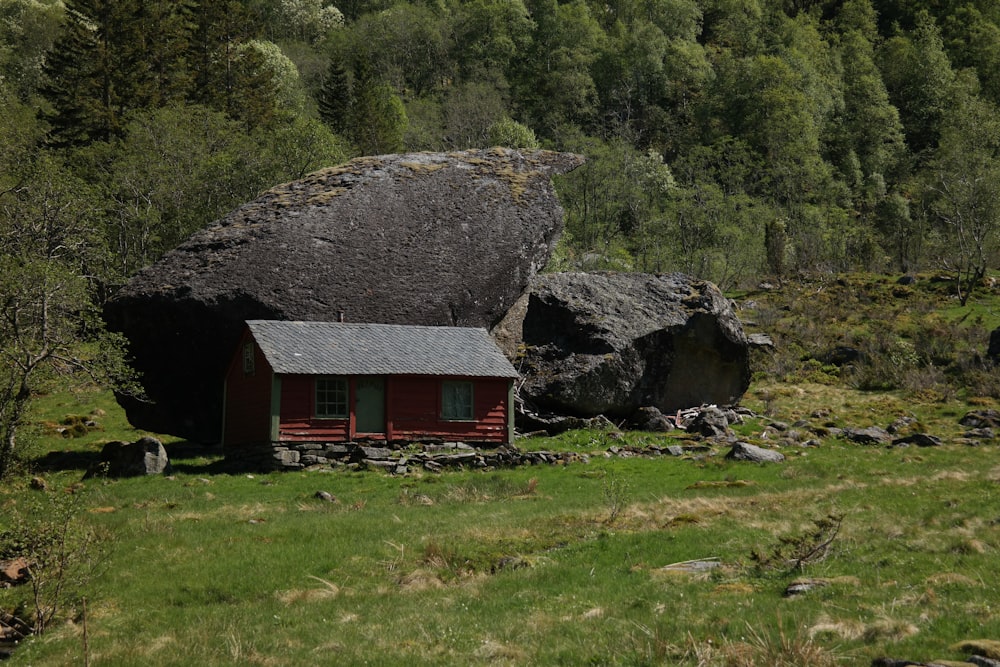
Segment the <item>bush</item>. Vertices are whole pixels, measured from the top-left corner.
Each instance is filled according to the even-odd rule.
[[[30,609],[33,633],[41,634],[63,609],[81,599],[84,588],[107,561],[107,551],[112,543],[109,536],[84,523],[80,512],[81,502],[79,494],[41,492],[20,505],[11,507],[0,524],[0,561],[22,557],[28,564],[30,582],[22,588],[28,589],[15,606]]]

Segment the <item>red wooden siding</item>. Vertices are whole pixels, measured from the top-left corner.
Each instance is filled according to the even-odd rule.
[[[315,419],[314,414],[314,403],[315,397],[314,376],[300,375],[283,375],[282,380],[282,393],[280,407],[279,440],[290,442],[339,442],[349,440],[349,419]]]
[[[386,435],[389,439],[416,440],[429,437],[479,442],[506,443],[508,438],[507,404],[508,400],[508,380],[504,378],[445,378],[414,376],[389,376],[385,380],[386,402]],[[314,376],[286,375],[281,377],[281,390],[279,440],[287,442],[336,442],[352,440],[356,435],[352,419],[318,419],[314,418]],[[440,419],[441,380],[466,380],[474,383],[474,419],[470,421],[444,421]],[[355,383],[351,381],[349,403],[353,412],[355,396]]]
[[[226,378],[224,428],[223,438],[226,446],[254,443],[265,443],[270,441],[270,407],[272,379],[271,368],[258,346],[254,343],[254,371],[251,375],[244,374],[243,359],[243,345],[250,339],[246,335],[241,341],[227,372]]]
[[[391,393],[388,403],[393,408],[390,414],[392,437],[399,439],[418,439],[422,437],[438,437],[448,439],[482,442],[505,443],[508,437],[507,407],[508,397],[508,380],[503,378],[438,378],[397,376],[389,378],[388,389]],[[472,421],[444,421],[440,419],[441,382],[445,380],[463,380],[473,382],[474,410]]]

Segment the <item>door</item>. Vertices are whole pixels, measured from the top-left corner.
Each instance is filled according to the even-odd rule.
[[[356,424],[355,428],[357,433],[385,433],[385,383],[383,377],[359,377],[356,381]]]

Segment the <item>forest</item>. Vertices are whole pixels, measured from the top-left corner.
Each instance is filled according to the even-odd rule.
[[[963,305],[996,262],[1000,210],[1000,4],[984,0],[344,0],[336,5],[314,0],[0,0],[0,451],[1,477],[31,392],[59,373],[80,370],[102,380],[129,383],[119,340],[102,330],[99,308],[115,289],[192,233],[271,186],[360,155],[501,145],[578,152],[589,162],[557,182],[567,221],[553,269],[686,272],[730,289],[815,271],[941,272],[950,275]]]

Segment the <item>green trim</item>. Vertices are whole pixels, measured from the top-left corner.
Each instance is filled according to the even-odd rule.
[[[271,392],[270,419],[270,438],[272,442],[279,442],[280,422],[281,388],[281,378],[279,375],[272,373]]]
[[[515,438],[515,415],[514,402],[515,398],[514,389],[514,384],[513,380],[509,380],[508,385],[507,415],[508,419],[508,430],[507,443],[508,445],[513,443]]]

